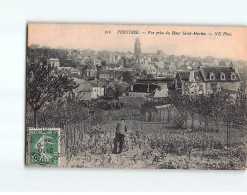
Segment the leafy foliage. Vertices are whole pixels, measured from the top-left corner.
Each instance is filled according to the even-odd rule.
[[[76,67],[77,64],[78,63],[68,59],[69,52],[65,49],[57,49],[46,47],[33,47],[33,46],[27,48],[27,55],[31,62],[32,63],[36,61],[34,60],[37,60],[43,63],[46,63],[48,58],[58,58],[61,66],[65,66]]]
[[[134,80],[134,75],[133,75],[128,71],[126,71],[122,73],[123,81],[124,81],[128,83],[132,83]]]
[[[62,97],[66,93],[78,87],[78,85],[71,79],[65,76],[60,75],[56,76],[52,74],[53,68],[51,65],[44,64],[40,64],[38,61],[35,63],[28,63],[27,66],[27,92],[26,96],[27,104],[31,107],[34,112],[34,122],[36,127],[36,112],[45,104],[55,100],[60,97]]]

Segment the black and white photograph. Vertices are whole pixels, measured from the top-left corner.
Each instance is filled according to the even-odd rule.
[[[246,83],[247,63],[245,42],[247,29],[243,27],[181,26],[150,25],[54,24],[30,23],[28,29],[26,88],[26,116],[27,166],[37,165],[43,167],[51,165],[60,167],[89,168],[124,168],[147,169],[206,169],[229,170],[246,170],[246,140],[247,136],[246,125]],[[57,128],[60,133],[58,137],[51,133],[50,128]],[[28,128],[35,128],[37,132],[31,135]],[[59,152],[56,147],[56,143],[60,148]],[[48,137],[49,133],[55,137]]]

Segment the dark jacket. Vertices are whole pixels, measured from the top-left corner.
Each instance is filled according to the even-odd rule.
[[[121,122],[117,124],[116,129],[116,134],[119,134],[126,135],[127,131],[127,128],[125,123],[123,122]]]

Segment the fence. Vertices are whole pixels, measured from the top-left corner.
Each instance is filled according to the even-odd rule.
[[[61,131],[61,141],[60,139],[61,145],[61,154],[64,156],[68,156],[69,154],[73,154],[74,147],[75,148],[77,148],[77,150],[82,148],[83,140],[83,138],[86,133],[91,126],[91,121],[89,120],[85,120],[81,123],[69,125],[64,125],[64,127]]]
[[[150,131],[150,132],[154,130],[154,128],[159,129],[163,129],[164,125],[167,124],[168,129],[172,121],[176,120],[176,116],[180,113],[175,108],[171,107],[166,107],[162,108],[158,108],[156,112],[152,112],[144,115],[140,114],[129,114],[119,115],[114,118],[108,119],[109,115],[101,115],[106,121],[100,124],[111,124],[110,128],[112,132],[111,134],[114,135],[115,126],[117,121],[122,118],[126,118],[126,123],[129,129],[133,130],[138,129],[145,131]],[[75,155],[81,150],[85,149],[85,136],[89,135],[90,129],[98,123],[94,121],[96,120],[92,117],[77,124],[67,125],[64,126],[61,131],[61,154],[69,158],[71,155]],[[228,128],[225,122],[221,122],[219,125],[223,130],[227,128],[227,142],[233,136],[232,132],[230,135],[231,129],[242,128],[244,127],[239,125],[233,124]],[[205,130],[203,126],[201,126],[204,121],[202,116],[195,114],[193,116],[193,124],[197,129],[201,127],[201,130]],[[183,116],[185,119],[185,123],[182,128],[187,128],[191,129],[192,121],[192,116],[187,113],[187,115]],[[216,129],[216,125],[211,120],[209,123],[209,128]]]

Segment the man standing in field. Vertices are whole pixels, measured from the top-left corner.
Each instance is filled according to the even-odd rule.
[[[124,138],[127,132],[127,128],[126,126],[125,119],[121,119],[121,122],[118,123],[116,127],[115,139],[114,140],[114,146],[113,153],[117,154],[118,153],[118,154],[122,152],[124,144]],[[118,151],[117,153],[118,146],[119,144],[119,153]]]

